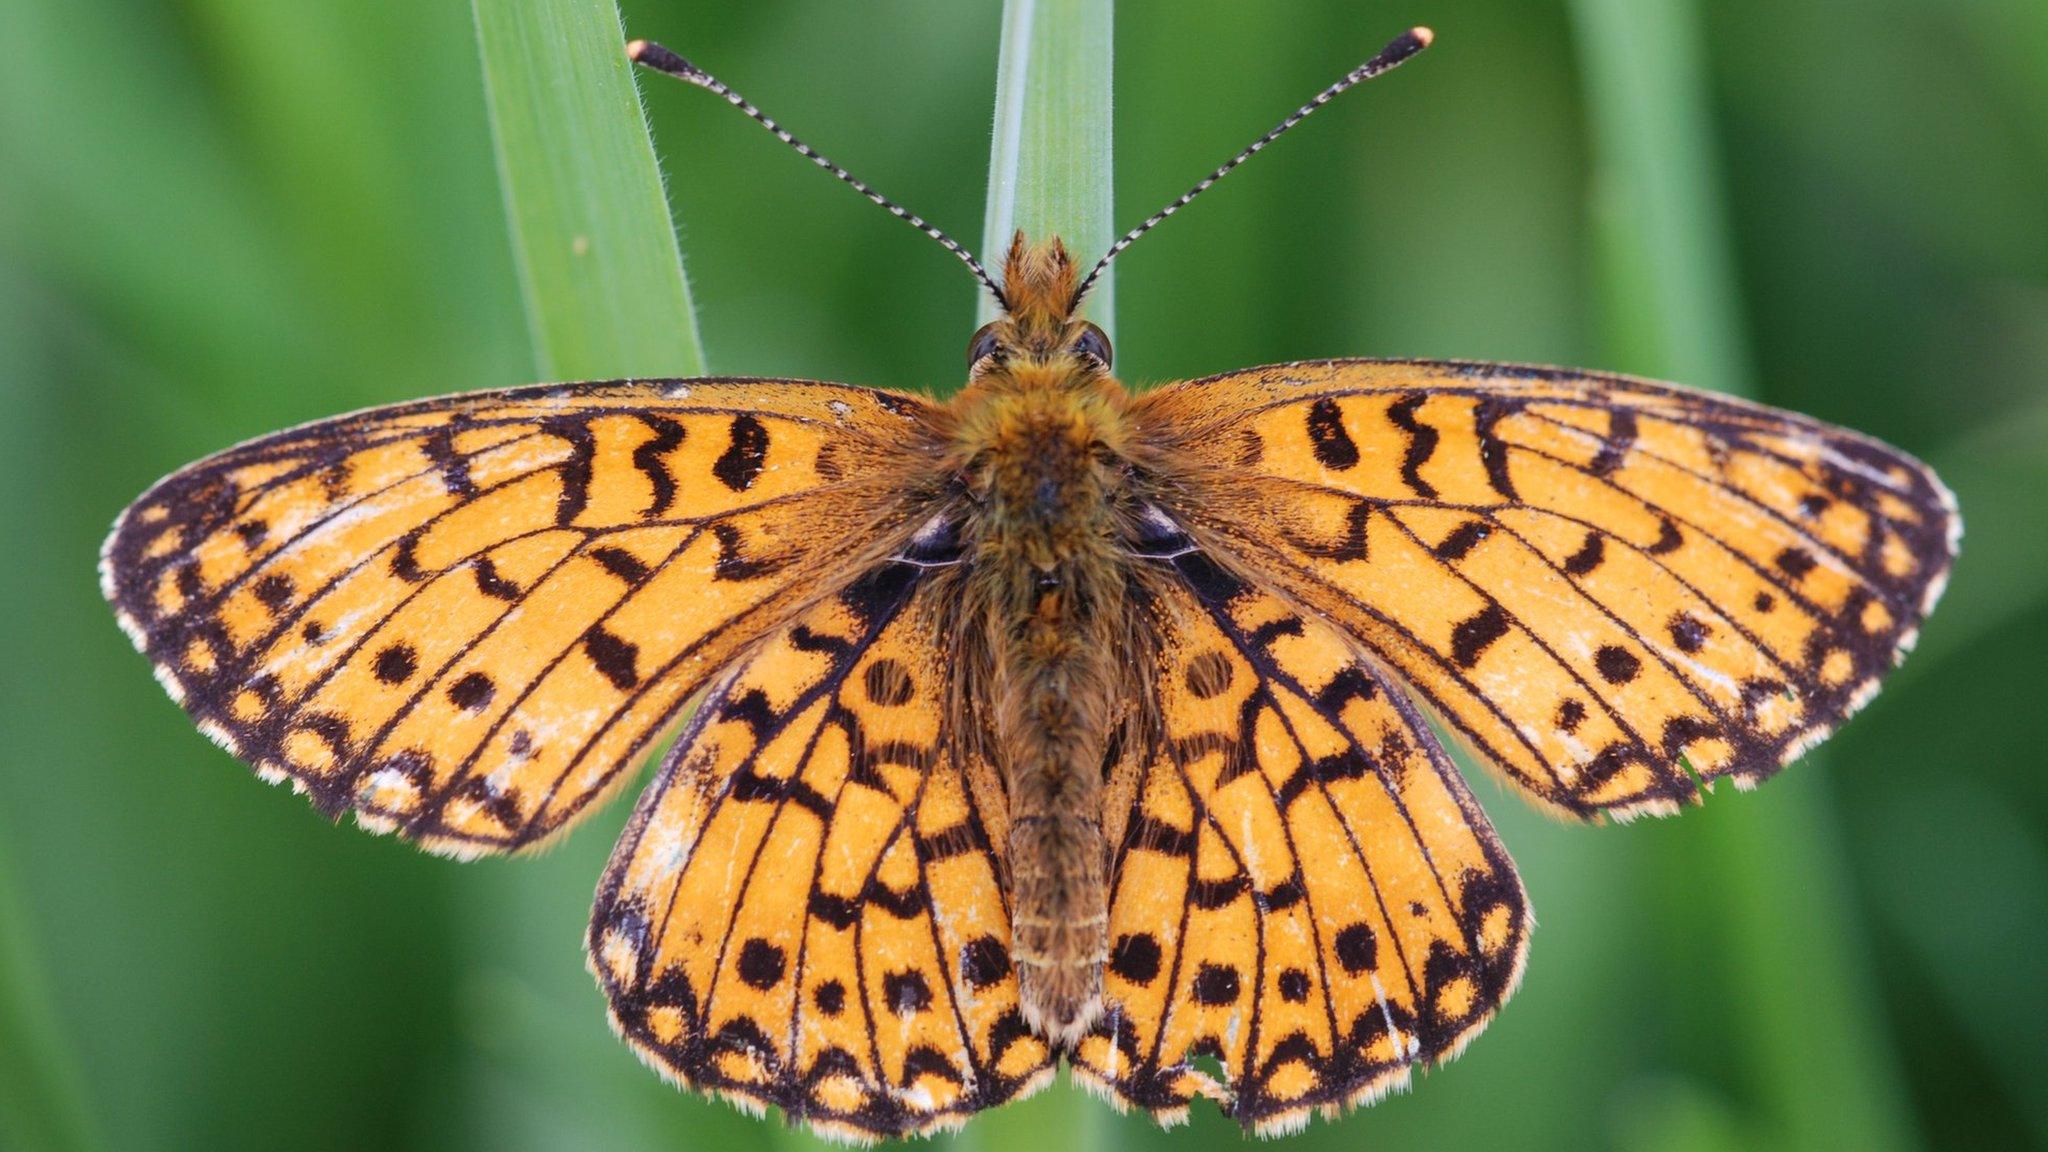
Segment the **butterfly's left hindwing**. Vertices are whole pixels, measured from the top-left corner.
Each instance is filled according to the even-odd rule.
[[[163,479],[122,515],[103,552],[103,586],[124,627],[204,731],[273,780],[288,779],[330,815],[353,809],[363,823],[459,856],[531,846],[567,825],[616,784],[704,679],[802,604],[870,538],[894,530],[897,447],[916,441],[919,400],[861,389],[790,381],[648,381],[532,388],[412,403],[319,422],[232,448]]]
[[[828,1134],[864,1142],[960,1125],[973,1112],[1035,1089],[1050,1079],[1050,1051],[1023,1023],[1010,955],[1009,913],[1000,882],[1000,792],[978,787],[947,724],[951,666],[932,596],[919,592],[927,568],[893,563],[801,617],[712,693],[646,793],[601,885],[589,937],[590,954],[620,1033],[669,1076],[755,1109],[772,1105]]]
[[[1298,1129],[1312,1113],[1367,1102],[1460,1050],[1513,990],[1524,956],[1529,916],[1519,880],[1486,819],[1412,706],[1358,656],[1356,643],[1223,571],[1199,551],[1174,559],[1178,580],[1158,590],[1146,609],[1159,640],[1156,705],[1164,739],[1115,792],[1135,798],[1115,860],[1104,1020],[1071,1057],[1085,1079],[1169,1122],[1181,1117],[1195,1095],[1211,1096],[1245,1127],[1269,1135]],[[1220,1064],[1220,1082],[1196,1062],[1205,1055]]]

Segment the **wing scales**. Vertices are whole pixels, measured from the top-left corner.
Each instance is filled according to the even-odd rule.
[[[202,729],[273,779],[289,779],[330,815],[353,809],[361,822],[461,856],[541,843],[604,797],[710,673],[911,530],[904,451],[918,442],[922,401],[862,389],[797,382],[650,381],[524,389],[400,405],[308,425],[231,449],[166,478],[121,517],[104,553],[105,587],[125,626]]]
[[[1049,1079],[1051,1053],[1022,1023],[1009,955],[1009,925],[990,822],[944,727],[950,671],[934,598],[915,591],[928,569],[904,562],[811,611],[730,677],[705,705],[640,805],[601,888],[590,936],[591,955],[622,1035],[668,1074],[755,1107],[774,1105],[824,1131],[865,1141],[956,1126],[974,1111],[1033,1090]]]
[[[1356,635],[1490,763],[1546,806],[1583,816],[1669,811],[1698,798],[1697,780],[1758,783],[1862,705],[1907,646],[1945,581],[1959,528],[1951,496],[1922,464],[1872,440],[1791,413],[1622,377],[1447,362],[1336,361],[1274,366],[1169,388],[1141,400],[1141,418],[1170,446],[1162,453],[1190,496],[1170,509],[1202,539]]]
[[[1519,883],[1485,820],[1413,711],[1341,636],[1189,551],[1172,562],[1184,580],[1159,589],[1151,610],[1161,639],[1159,697],[1165,740],[1128,791],[1137,797],[1117,859],[1106,1021],[1072,1056],[1077,1070],[1119,1099],[1172,1121],[1199,1095],[1210,1096],[1249,1128],[1268,1134],[1293,1130],[1312,1114],[1366,1101],[1404,1081],[1412,1068],[1452,1056],[1508,995],[1519,971],[1528,918]]]

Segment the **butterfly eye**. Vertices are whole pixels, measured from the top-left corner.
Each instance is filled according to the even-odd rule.
[[[996,325],[992,322],[984,325],[976,331],[970,340],[967,359],[970,367],[999,352],[1000,345],[994,330]]]
[[[1091,358],[1099,363],[1103,369],[1108,369],[1112,362],[1112,349],[1106,334],[1099,328],[1091,323],[1084,322],[1081,333],[1075,340],[1075,351],[1080,355]]]

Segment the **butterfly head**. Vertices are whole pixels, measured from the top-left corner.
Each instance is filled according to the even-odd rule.
[[[971,376],[977,379],[997,371],[1017,372],[1038,369],[1088,378],[1108,375],[1112,358],[1110,341],[1100,328],[1080,316],[1079,271],[1063,242],[1057,237],[1033,244],[1018,231],[1006,258],[1002,294],[1004,314],[975,332],[968,349]]]

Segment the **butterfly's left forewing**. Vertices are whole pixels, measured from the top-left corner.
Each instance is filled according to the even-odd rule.
[[[901,448],[919,435],[918,400],[863,389],[791,381],[649,381],[519,389],[416,402],[311,424],[224,451],[162,480],[121,516],[102,556],[106,595],[167,688],[207,733],[272,779],[288,779],[331,815],[353,809],[364,823],[460,856],[535,845],[567,825],[607,792],[711,673],[830,584],[867,542],[898,529]]]

